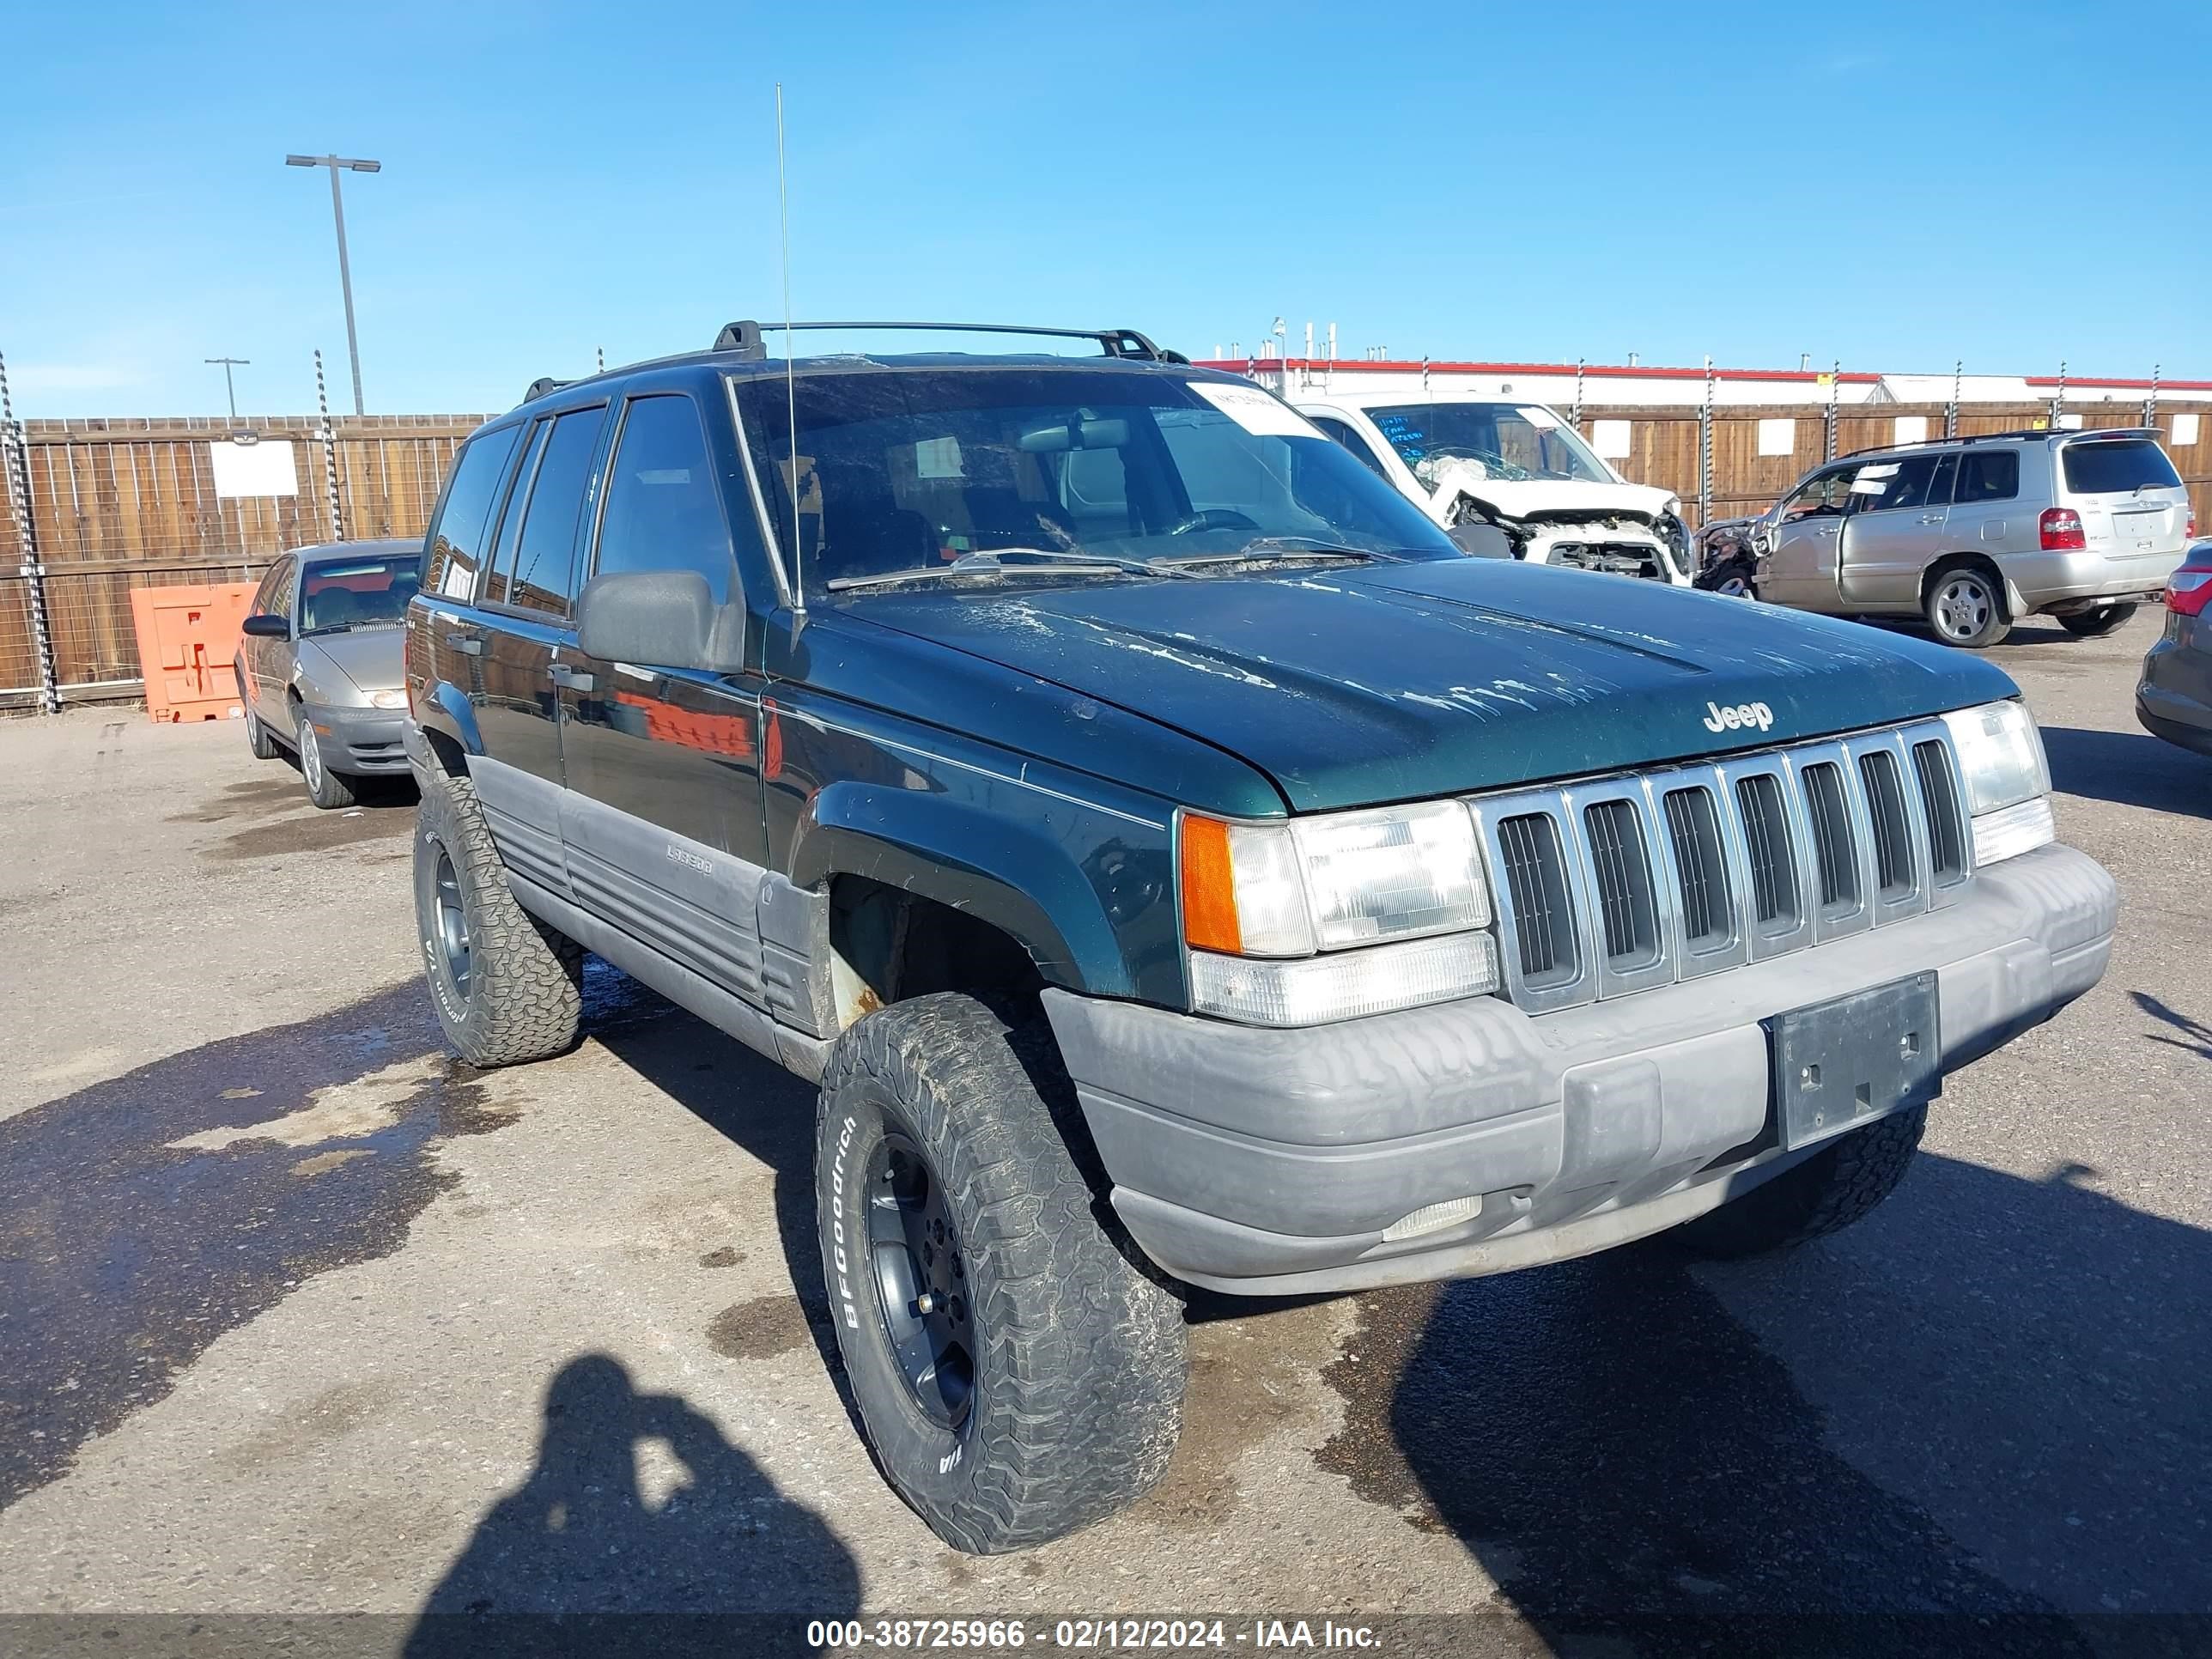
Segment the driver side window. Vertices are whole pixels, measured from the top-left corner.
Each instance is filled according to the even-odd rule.
[[[1787,525],[1805,518],[1841,515],[1849,503],[1849,482],[1856,471],[1856,465],[1829,470],[1816,475],[1784,501],[1778,520]]]

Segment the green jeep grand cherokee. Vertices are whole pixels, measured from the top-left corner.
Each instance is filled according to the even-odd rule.
[[[1790,1244],[1855,1219],[1899,1181],[1944,1076],[2052,1014],[2102,974],[2117,913],[2113,882],[2054,836],[2042,744],[2008,677],[1989,664],[1889,633],[1601,575],[1466,558],[1428,519],[1278,399],[1114,330],[1089,335],[1098,356],[849,356],[769,362],[754,325],[732,325],[713,350],[553,385],[471,438],[438,507],[409,629],[410,752],[424,793],[415,875],[421,944],[438,1012],[460,1054],[485,1066],[550,1056],[576,1041],[582,953],[599,956],[820,1087],[817,1177],[822,1260],[852,1392],[887,1476],[941,1537],[971,1552],[1032,1546],[1115,1510],[1159,1479],[1176,1441],[1186,1364],[1178,1286],[1291,1294],[1495,1273],[1601,1249],[1669,1228],[1690,1248],[1732,1255]]]

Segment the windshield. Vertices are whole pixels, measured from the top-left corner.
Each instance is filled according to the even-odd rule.
[[[419,554],[393,557],[310,565],[306,569],[301,603],[300,630],[302,634],[401,622],[420,581]]]
[[[1425,515],[1278,399],[1252,386],[1117,371],[981,368],[815,372],[797,378],[797,533],[808,594],[851,597],[869,579],[913,573],[916,579],[980,577],[994,583],[1126,580],[1233,570],[1243,558],[1273,562],[1329,557],[1452,558],[1458,551]],[[733,380],[756,472],[787,571],[793,544],[791,426],[784,379],[765,375]]]
[[[2178,488],[2181,483],[2171,462],[2158,442],[2146,439],[2079,441],[2064,446],[2061,454],[2067,489],[2075,494],[2105,494],[2136,491],[2144,488]]]
[[[1372,408],[1366,412],[1422,483],[1434,489],[1447,462],[1473,463],[1477,477],[1505,480],[1565,480],[1601,483],[1618,482],[1578,435],[1558,415],[1538,404],[1445,402]]]

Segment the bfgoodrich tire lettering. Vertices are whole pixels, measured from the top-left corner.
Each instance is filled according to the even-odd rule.
[[[539,1059],[562,1052],[574,1043],[580,1020],[582,948],[525,911],[514,898],[470,781],[432,772],[421,794],[413,871],[418,937],[434,1006],[448,1042],[471,1065],[490,1068]]]
[[[1849,1225],[1871,1212],[1897,1187],[1918,1147],[1925,1125],[1926,1108],[1923,1106],[1897,1112],[1839,1137],[1796,1166],[1675,1231],[1669,1237],[1693,1254],[1717,1259],[1741,1258],[1790,1248]]]
[[[1017,1031],[971,997],[943,994],[897,1004],[863,1018],[840,1039],[824,1074],[817,1124],[817,1212],[832,1316],[850,1385],[878,1463],[892,1485],[941,1539],[968,1553],[990,1553],[1039,1545],[1115,1512],[1149,1489],[1164,1474],[1178,1435],[1187,1360],[1180,1308],[1121,1255],[1102,1224],[1062,1125],[1079,1133],[1079,1109],[1032,1031]],[[870,1170],[886,1145],[912,1148],[928,1166],[960,1249],[973,1346],[970,1390],[951,1427],[924,1410],[893,1346],[869,1242]]]

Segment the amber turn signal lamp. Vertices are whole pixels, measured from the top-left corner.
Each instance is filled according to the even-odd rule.
[[[1188,944],[1195,948],[1232,954],[1240,951],[1242,942],[1237,908],[1228,826],[1220,821],[1188,813],[1182,819],[1180,842],[1180,872],[1184,934]]]

